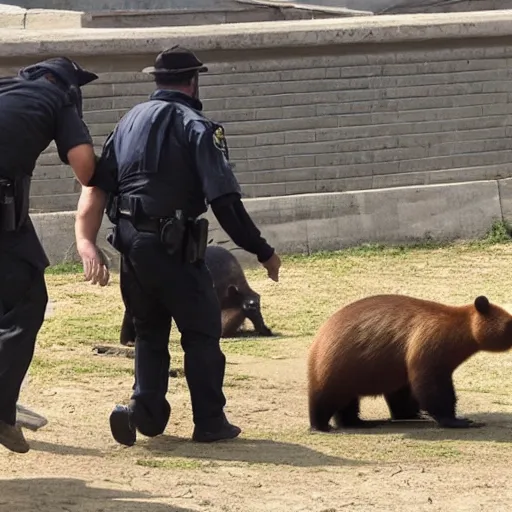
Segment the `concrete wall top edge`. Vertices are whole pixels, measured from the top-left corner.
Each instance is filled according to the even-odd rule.
[[[197,51],[241,50],[345,45],[367,43],[390,43],[444,39],[481,38],[512,36],[512,10],[476,12],[390,15],[292,21],[281,21],[194,26],[105,29],[15,30],[10,29],[0,30],[0,59],[23,58],[37,58],[64,54],[72,56],[89,55],[101,56],[134,54],[139,55],[153,54],[178,43]]]

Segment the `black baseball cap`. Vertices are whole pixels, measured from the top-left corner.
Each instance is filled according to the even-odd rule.
[[[190,71],[205,72],[209,69],[200,62],[193,52],[177,45],[162,52],[156,57],[154,66],[147,67],[142,70],[142,72],[154,75],[164,75],[185,73]]]
[[[72,85],[81,87],[99,78],[98,75],[82,69],[76,62],[66,57],[58,57],[45,60],[22,69],[20,72],[30,73],[30,72],[38,70],[45,70],[53,74],[58,78],[69,86]]]

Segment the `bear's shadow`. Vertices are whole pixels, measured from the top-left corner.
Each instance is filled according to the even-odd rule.
[[[332,430],[333,435],[341,434],[346,435],[377,435],[404,434],[404,438],[423,441],[439,441],[443,440],[505,442],[510,442],[512,438],[512,413],[469,413],[459,415],[477,422],[486,423],[481,428],[441,428],[430,418],[409,421],[373,420],[367,422],[374,425],[368,428]]]

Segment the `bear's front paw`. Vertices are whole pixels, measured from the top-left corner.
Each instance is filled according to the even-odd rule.
[[[260,335],[268,337],[272,337],[273,335],[273,333],[270,328],[269,328],[265,326],[260,331]]]

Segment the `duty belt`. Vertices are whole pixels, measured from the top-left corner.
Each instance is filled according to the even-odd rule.
[[[144,231],[158,234],[161,241],[170,255],[180,254],[190,264],[204,259],[207,244],[208,230],[208,223],[207,219],[184,218],[180,210],[175,211],[169,216],[161,218],[152,218],[144,215],[137,201],[132,201],[126,196],[117,196],[116,201],[117,218],[124,218],[129,220],[137,231]]]
[[[131,221],[135,228],[139,231],[141,231],[159,234],[163,223],[175,216],[177,212],[168,217],[154,218],[143,215],[134,216],[131,212],[130,207],[130,203],[125,196],[118,196],[117,203],[118,212],[120,217]]]

